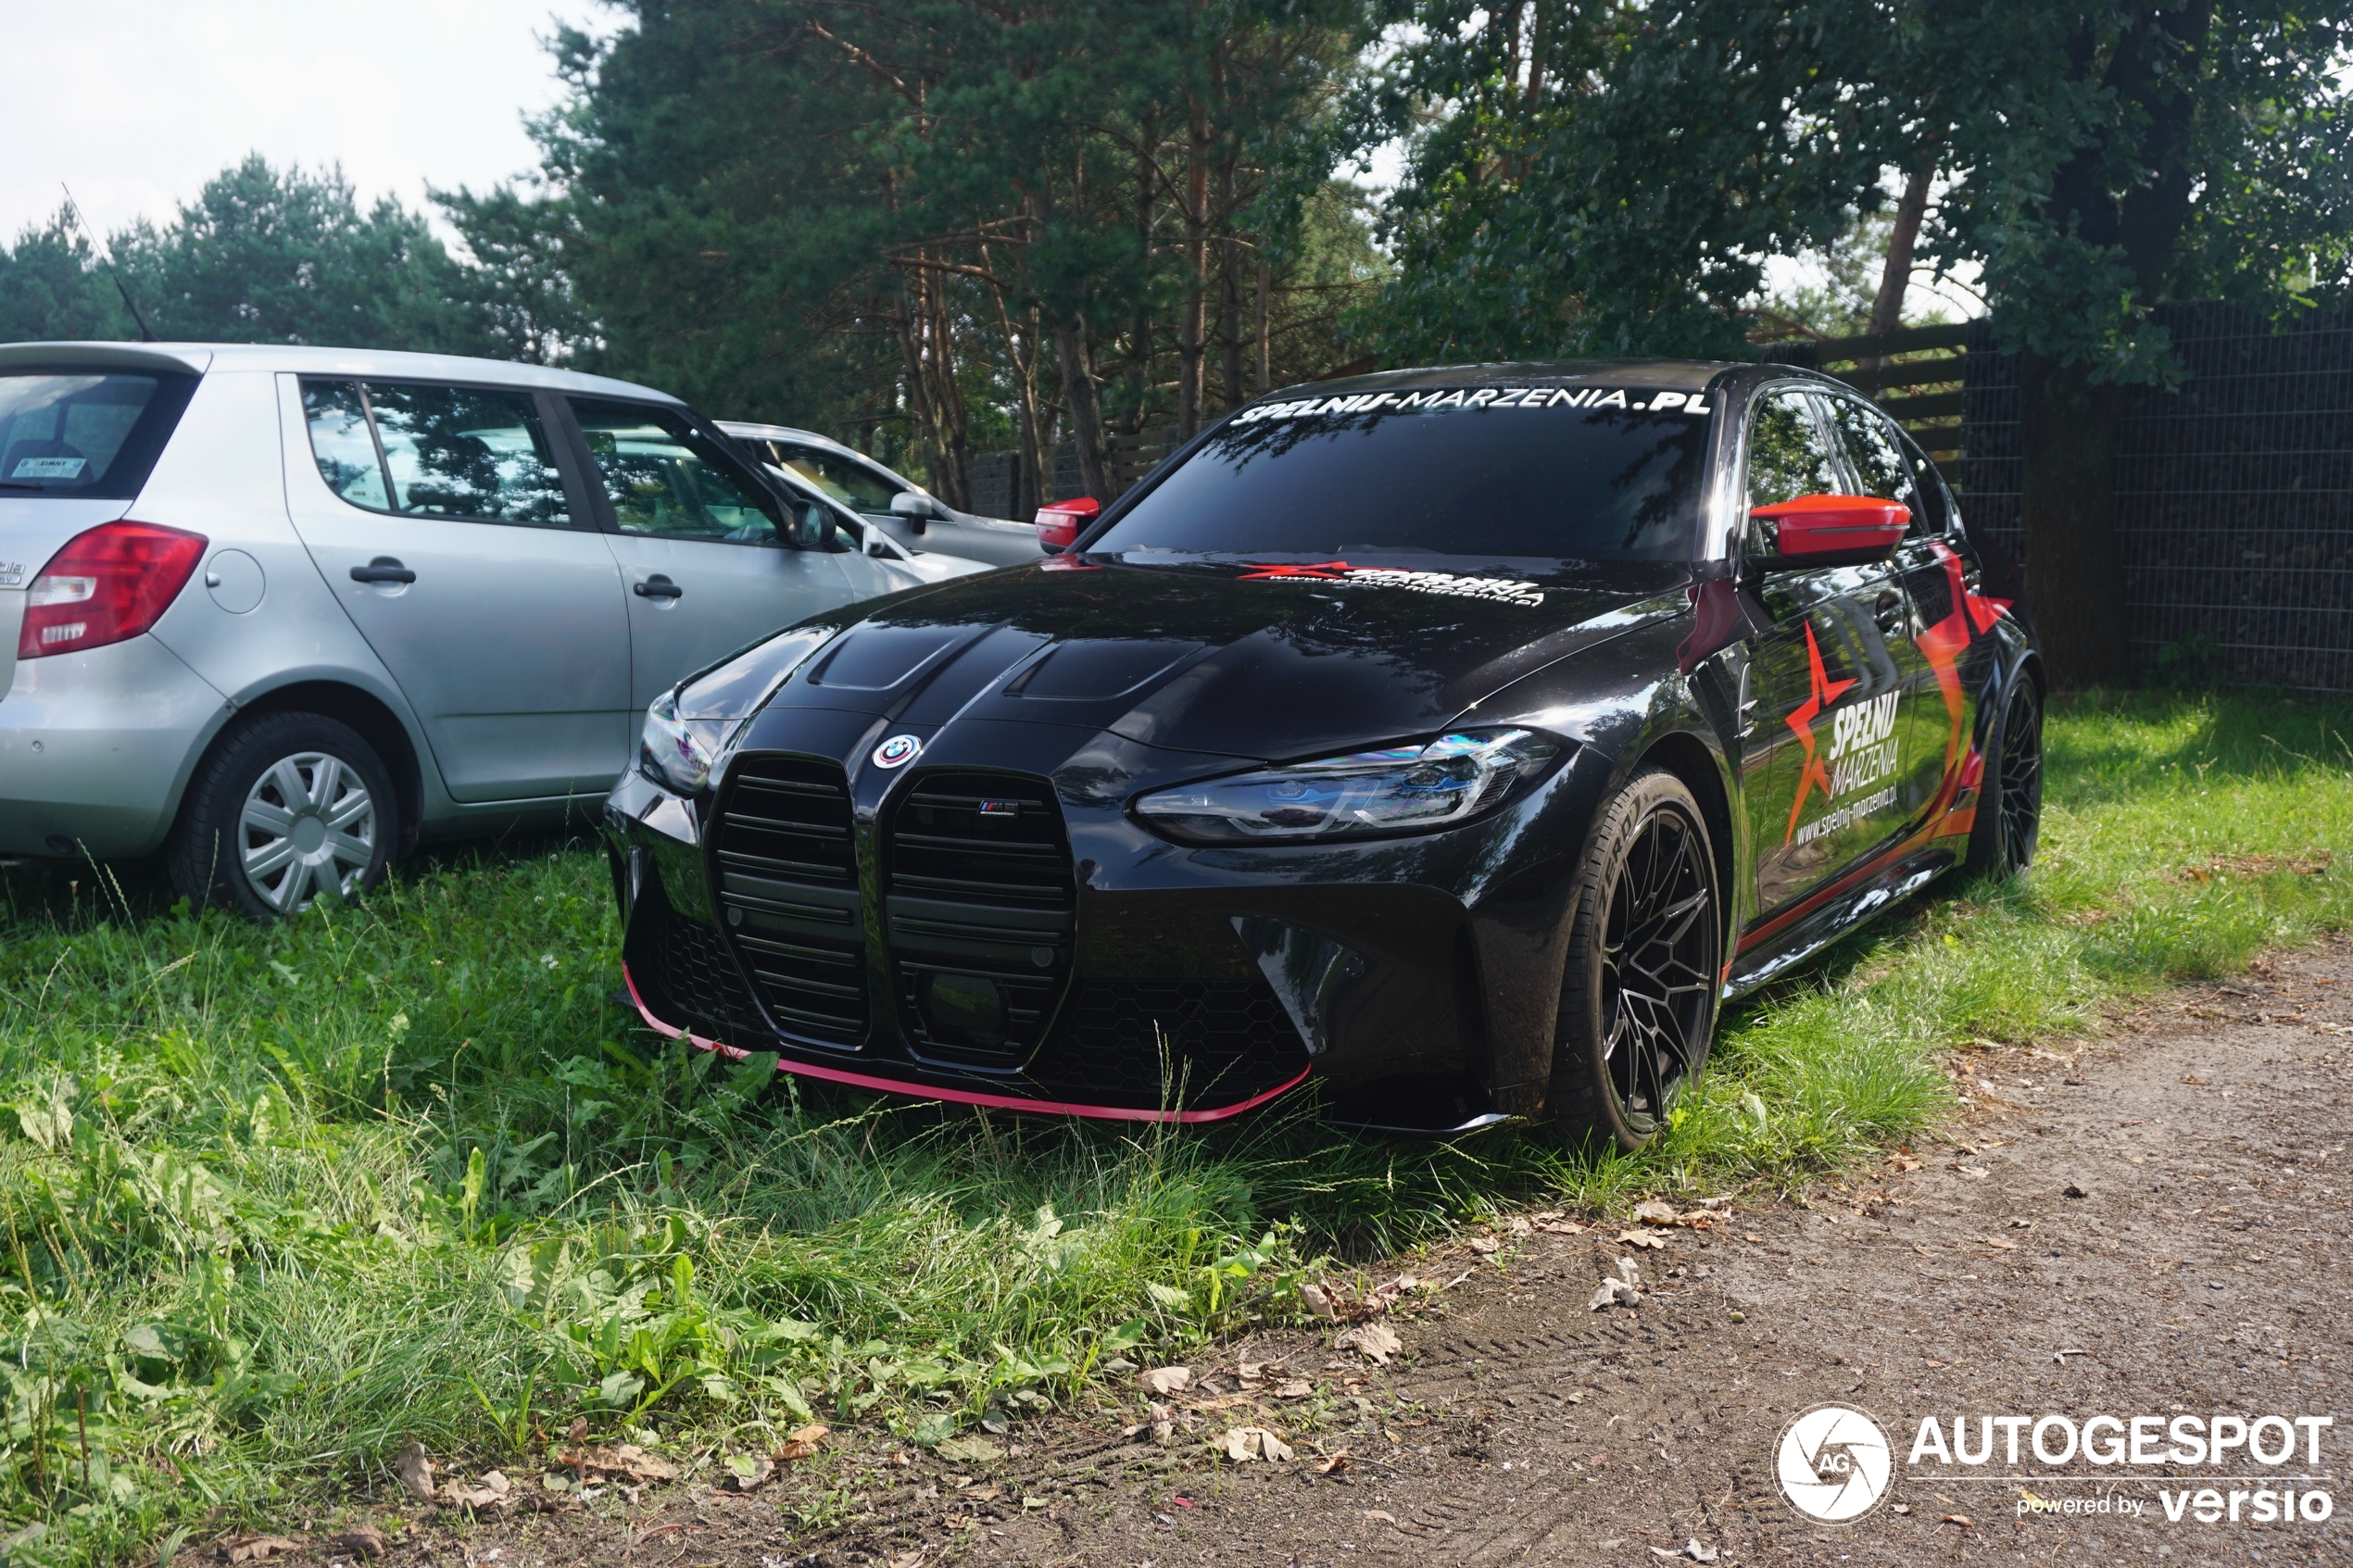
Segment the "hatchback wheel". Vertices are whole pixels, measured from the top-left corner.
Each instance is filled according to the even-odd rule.
[[[2010,682],[1990,745],[1968,851],[1968,871],[2004,879],[2020,874],[2032,864],[2038,842],[2043,778],[2043,732],[2041,701],[2032,682],[2022,671]]]
[[[261,919],[304,911],[322,892],[340,898],[381,880],[398,833],[397,804],[382,761],[361,735],[336,721],[311,713],[263,714],[224,736],[197,771],[169,853],[175,884],[196,903],[220,903]]]
[[[1555,1126],[1563,1137],[1605,1136],[1629,1152],[1649,1144],[1667,1124],[1677,1098],[1695,1077],[1708,1054],[1720,985],[1722,914],[1716,866],[1703,812],[1687,786],[1671,773],[1654,769],[1639,773],[1604,808],[1575,891],[1558,1017],[1551,1100]]]

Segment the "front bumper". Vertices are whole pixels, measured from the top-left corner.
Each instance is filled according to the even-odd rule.
[[[161,844],[194,759],[228,708],[226,698],[150,635],[94,649],[18,662],[0,710],[0,852],[128,857],[147,853]]]
[[[1550,1064],[1567,887],[1608,765],[1582,749],[1514,806],[1470,827],[1420,837],[1297,847],[1184,848],[1150,834],[1124,813],[1139,784],[1202,771],[1202,762],[1101,735],[1042,747],[1063,763],[1040,775],[1041,725],[965,726],[904,776],[857,777],[808,754],[749,753],[733,759],[724,789],[688,803],[632,771],[614,788],[602,823],[625,922],[624,964],[640,1011],[661,1032],[736,1053],[776,1051],[782,1071],[950,1101],[1126,1120],[1213,1121],[1250,1110],[1315,1077],[1334,1121],[1390,1128],[1452,1131],[1539,1111]],[[988,864],[1060,866],[1066,896],[987,880],[938,876],[937,846],[956,836],[915,812],[992,790],[1053,819],[1034,853]],[[943,1023],[940,997],[976,984],[1001,1001],[1000,1037],[977,1039]],[[837,828],[847,838],[774,839],[774,823],[807,806],[810,834]],[[829,872],[794,856],[824,857],[826,842],[845,850]]]

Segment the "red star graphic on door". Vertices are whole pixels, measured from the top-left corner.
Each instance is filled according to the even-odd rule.
[[[1934,809],[1940,811],[1952,803],[1959,785],[1958,764],[1967,715],[1957,662],[1975,636],[1984,634],[2009,608],[2009,601],[1984,597],[1967,587],[1962,558],[1945,544],[1932,543],[1930,547],[1942,565],[1948,583],[1952,608],[1944,619],[1921,630],[1915,641],[1931,670],[1947,709],[1949,730],[1944,777]]]
[[[1340,573],[1348,570],[1348,562],[1336,560],[1313,565],[1255,564],[1235,580],[1245,581],[1299,578],[1336,580]]]
[[[1817,754],[1812,722],[1857,681],[1853,679],[1832,682],[1828,677],[1810,621],[1805,626],[1809,660],[1810,697],[1789,714],[1785,721],[1793,731],[1806,753],[1784,840],[1785,848],[1791,841],[1812,787],[1818,786],[1827,799],[1831,792],[1826,766]]]

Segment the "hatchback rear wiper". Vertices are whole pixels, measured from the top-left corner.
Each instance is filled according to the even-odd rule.
[[[45,484],[40,481],[0,480],[0,488],[42,490],[45,489]]]

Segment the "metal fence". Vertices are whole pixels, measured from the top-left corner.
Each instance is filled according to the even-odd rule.
[[[2117,510],[2135,659],[2145,667],[2169,659],[2198,678],[2317,692],[2353,693],[2353,313],[2310,318],[2282,332],[2249,311],[2217,304],[2186,304],[2159,309],[2187,378],[2177,389],[2134,388],[2122,422],[2116,472]],[[1768,358],[1817,365],[1869,391],[1918,390],[1933,375],[1935,398],[1881,396],[1892,413],[1936,416],[1913,425],[1957,483],[1969,529],[2024,558],[2016,357],[1996,351],[1990,325],[1981,321],[1878,339],[1769,346]],[[1957,433],[1944,422],[1954,410],[1961,415]]]

